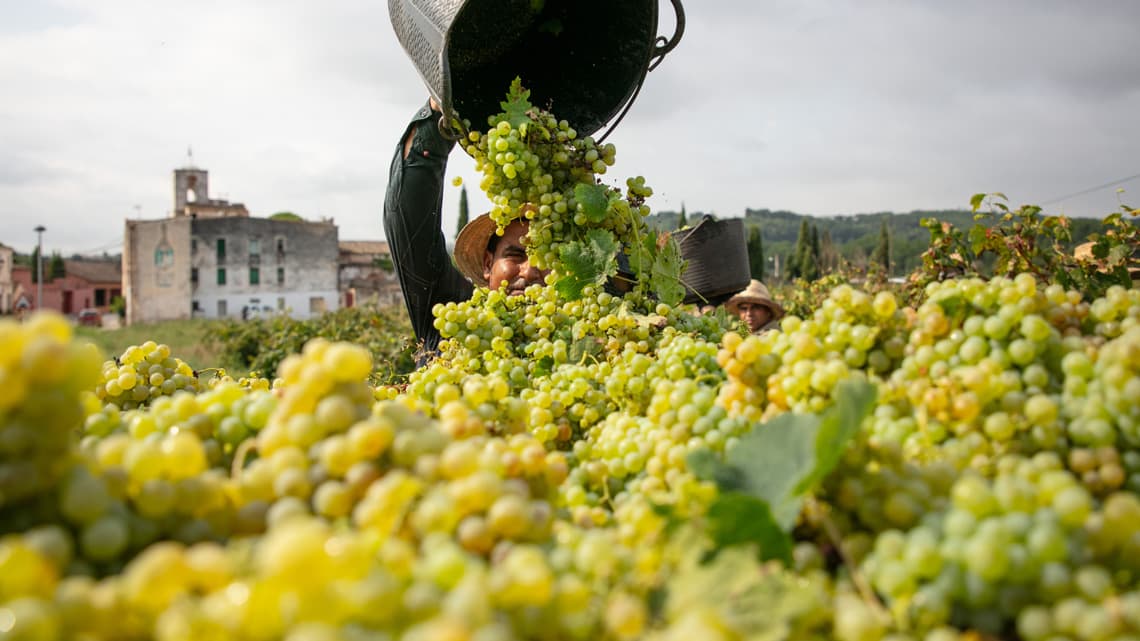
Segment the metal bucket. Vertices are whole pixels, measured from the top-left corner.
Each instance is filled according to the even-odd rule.
[[[678,242],[682,257],[687,263],[681,275],[686,290],[685,303],[720,304],[749,285],[751,277],[743,219],[739,218],[716,220],[706,215],[697,225],[689,229],[672,233]]]
[[[500,112],[500,105],[511,82],[517,75],[531,92],[530,101],[568,121],[580,135],[593,135],[624,107],[628,109],[646,75],[679,41],[685,24],[681,0],[670,0],[678,18],[672,39],[657,36],[658,0],[389,0],[390,18],[396,35],[445,115],[440,125],[457,116],[469,120],[473,128],[484,128],[488,117]]]

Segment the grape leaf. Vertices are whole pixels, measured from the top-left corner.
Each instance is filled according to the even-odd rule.
[[[664,246],[658,249],[653,261],[652,278],[653,289],[659,301],[671,306],[679,304],[684,298],[686,292],[680,278],[683,267],[679,247],[675,239],[670,236]]]
[[[744,491],[767,502],[776,521],[784,530],[791,531],[799,514],[803,497],[794,491],[811,472],[815,464],[815,443],[820,420],[817,416],[785,413],[761,425],[742,438],[726,457],[726,463],[741,471],[744,481]]]
[[[673,623],[696,613],[711,612],[726,629],[724,637],[752,641],[779,641],[794,637],[791,630],[819,612],[820,604],[830,601],[818,582],[806,581],[793,573],[760,566],[757,562],[754,550],[742,545],[726,549],[711,562],[701,563],[696,554],[683,560],[676,572],[666,585],[667,593],[664,618]]]
[[[605,220],[609,202],[604,185],[580,183],[574,187],[574,198],[581,205],[583,213],[590,222],[599,223]]]
[[[743,492],[767,503],[776,523],[787,532],[794,526],[805,494],[835,468],[846,446],[874,405],[875,392],[871,384],[864,381],[847,381],[836,387],[836,402],[821,415],[784,413],[758,426],[741,438],[735,447],[726,454],[723,462],[711,453],[698,451],[686,458],[690,468],[698,477],[716,482],[722,492]]]
[[[605,230],[593,229],[588,231],[584,241],[572,241],[564,244],[559,251],[559,256],[568,272],[555,281],[555,289],[564,297],[570,300],[579,299],[585,286],[603,284],[606,279],[616,274],[617,267],[616,254],[618,246],[612,234]]]
[[[657,239],[658,235],[656,231],[650,230],[641,240],[641,244],[632,246],[631,251],[628,255],[630,264],[630,268],[635,275],[639,276],[646,274],[652,270],[653,261],[657,251]]]
[[[595,336],[587,336],[576,340],[571,344],[568,357],[571,362],[581,362],[583,358],[587,356],[596,357],[600,355],[604,349],[603,344],[599,338]]]
[[[818,430],[816,441],[816,464],[811,474],[802,481],[796,489],[802,493],[808,492],[837,466],[848,444],[858,432],[863,421],[873,410],[877,397],[877,390],[874,386],[863,381],[843,381],[838,384],[833,393],[836,403],[823,414]]]
[[[780,560],[789,566],[792,562],[792,542],[789,534],[775,520],[768,503],[760,499],[741,492],[726,492],[719,495],[710,507],[707,516],[710,523],[709,532],[717,550],[740,544],[758,543],[761,560]]]
[[[516,76],[510,86],[507,96],[507,100],[499,102],[506,120],[515,128],[532,121],[526,113],[534,107],[529,101],[530,91],[522,87],[520,77]]]
[[[980,253],[984,247],[987,237],[987,231],[985,227],[980,225],[976,225],[972,227],[968,233],[971,251],[975,254]]]

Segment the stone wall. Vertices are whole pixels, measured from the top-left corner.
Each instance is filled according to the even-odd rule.
[[[337,227],[331,223],[270,220],[265,218],[235,218],[195,219],[192,224],[193,248],[192,266],[197,275],[191,305],[197,315],[209,318],[222,317],[242,317],[262,313],[284,311],[297,318],[305,318],[338,308]],[[224,242],[224,252],[219,247],[219,240]],[[224,284],[220,273],[224,269]]]
[[[122,260],[123,294],[126,300],[126,323],[150,322],[189,318],[191,314],[191,285],[190,281],[191,259],[191,218],[171,218],[151,221],[127,220]]]

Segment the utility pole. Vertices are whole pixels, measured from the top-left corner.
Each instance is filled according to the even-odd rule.
[[[38,248],[37,255],[37,285],[36,308],[37,313],[42,309],[42,296],[43,274],[42,266],[43,262],[42,235],[46,228],[41,225],[34,228],[37,233],[38,238],[37,243]]]

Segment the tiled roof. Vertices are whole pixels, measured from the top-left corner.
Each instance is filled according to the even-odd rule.
[[[347,253],[376,255],[377,254],[389,254],[389,247],[387,241],[339,241],[338,244],[339,251]]]
[[[67,275],[78,277],[93,283],[121,283],[122,277],[121,262],[108,260],[64,260]]]

